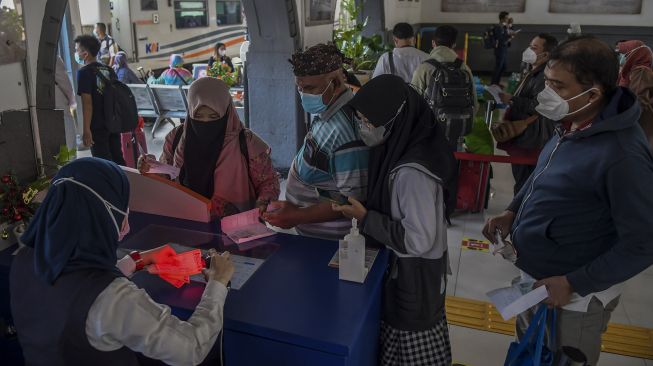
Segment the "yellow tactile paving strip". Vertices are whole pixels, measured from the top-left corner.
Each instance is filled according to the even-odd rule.
[[[480,301],[448,296],[446,300],[447,321],[454,325],[514,336],[515,323],[514,319],[505,322],[492,304]],[[648,359],[653,359],[653,329],[620,324],[611,323],[603,337],[602,351],[610,353]]]

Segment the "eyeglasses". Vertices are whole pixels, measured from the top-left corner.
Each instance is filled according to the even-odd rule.
[[[397,111],[395,115],[386,123],[381,126],[386,127],[387,131],[391,130],[393,123],[401,112],[406,103],[406,101],[404,100]],[[367,118],[363,117],[362,118],[358,115],[357,114],[359,124],[359,128],[364,126],[370,129],[376,128]]]

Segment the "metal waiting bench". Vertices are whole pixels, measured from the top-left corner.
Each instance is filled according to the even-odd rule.
[[[188,112],[188,108],[187,97],[189,86],[156,85],[142,84],[127,84],[134,95],[138,109],[138,115],[144,117],[156,118],[155,122],[152,128],[152,138],[154,138],[156,130],[162,124],[167,122],[175,125],[171,118],[186,119]],[[241,120],[244,121],[244,108],[237,105],[236,110]],[[232,91],[237,91],[242,89],[232,87]]]
[[[157,108],[156,104],[154,100],[151,92],[147,84],[127,84],[135,98],[138,110],[137,111],[139,116],[144,117],[150,118],[154,118],[158,117]]]
[[[175,125],[171,118],[185,119],[187,115],[187,105],[186,96],[183,92],[180,86],[157,85],[139,84],[127,84],[135,97],[138,109],[138,115],[144,117],[156,117],[152,130],[152,138],[154,138],[157,128],[163,123],[170,123]]]
[[[158,117],[152,129],[152,136],[154,139],[154,134],[156,130],[162,122],[168,122],[175,125],[171,118],[185,119],[187,116],[187,102],[186,97],[181,88],[181,86],[167,85],[151,85],[149,86],[156,104],[158,107]]]

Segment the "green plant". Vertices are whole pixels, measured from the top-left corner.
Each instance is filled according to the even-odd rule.
[[[362,36],[362,33],[368,22],[368,16],[361,23],[360,18],[362,11],[362,5],[357,5],[355,0],[343,0],[341,4],[341,9],[337,26],[334,30],[333,35],[333,42],[350,62],[351,69],[355,72],[361,70],[368,70],[374,67],[381,53],[385,50],[382,37],[378,34],[371,37]]]
[[[14,43],[20,43],[24,38],[24,29],[22,16],[15,9],[11,9],[3,5],[0,9],[0,28],[4,34],[5,39]]]
[[[230,67],[224,63],[218,62],[214,62],[211,68],[207,69],[207,76],[217,78],[221,80],[230,87],[235,86],[238,82],[238,76],[239,76],[237,71],[232,72]]]

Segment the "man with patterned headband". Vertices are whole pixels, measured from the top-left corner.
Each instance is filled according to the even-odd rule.
[[[299,234],[309,236],[335,240],[344,238],[351,226],[350,222],[339,213],[332,210],[331,203],[320,201],[316,188],[338,195],[360,199],[366,198],[368,150],[361,140],[354,119],[353,111],[346,106],[353,96],[351,90],[347,87],[342,67],[345,60],[342,54],[333,44],[319,44],[302,51],[298,51],[292,55],[291,63],[304,110],[312,116],[307,128],[308,131],[303,144],[292,163],[288,179],[286,194],[287,201],[272,202],[263,216],[266,221],[275,226],[283,228],[295,228]]]

